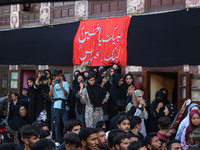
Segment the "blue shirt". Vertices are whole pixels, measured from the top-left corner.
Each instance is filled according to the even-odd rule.
[[[60,84],[55,84],[53,91],[53,99],[59,99],[59,98],[64,99],[66,100],[66,104],[67,102],[68,96],[65,95],[62,88],[58,85]],[[58,100],[54,102],[54,104],[53,108],[62,109],[61,105],[62,101],[63,100]],[[70,93],[69,88],[69,84],[67,82],[63,81],[62,83],[63,85],[63,87],[67,92],[69,96],[69,91]],[[69,110],[69,108],[70,107],[66,106],[66,110]],[[50,90],[52,87],[51,85]]]
[[[6,95],[5,97],[1,97],[0,100],[0,104],[7,100]]]

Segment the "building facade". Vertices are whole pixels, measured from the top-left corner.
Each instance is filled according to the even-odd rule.
[[[12,30],[24,28],[30,28],[46,26],[51,26],[59,24],[68,23],[84,20],[93,19],[109,18],[128,15],[135,16],[141,15],[162,13],[174,11],[187,8],[195,8],[200,6],[200,0],[84,0],[82,1],[72,1],[36,3],[31,3],[28,11],[25,11],[26,7],[22,4],[17,4],[2,6],[0,6],[0,29],[2,32],[6,30]],[[148,99],[153,100],[155,92],[165,86],[169,91],[169,100],[180,108],[186,99],[190,98],[194,101],[198,103],[200,95],[200,65],[190,65],[184,64],[176,66],[161,67],[129,66],[123,68],[123,74],[130,72],[134,75],[135,81],[139,81],[143,83],[148,93]],[[4,64],[0,63],[0,96],[6,95],[7,91],[20,93],[21,88],[26,87],[26,80],[28,75],[36,76],[39,71],[46,69],[52,70],[57,69],[64,74],[68,82],[72,83],[73,77],[73,71],[77,69],[79,66],[69,65],[64,66],[42,65],[26,65],[20,64],[16,65]]]

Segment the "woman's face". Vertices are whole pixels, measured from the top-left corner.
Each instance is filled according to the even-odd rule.
[[[139,101],[143,100],[143,93],[140,93],[137,97],[138,101],[141,102]]]
[[[198,110],[199,112],[199,107],[195,106],[190,109],[192,110]]]
[[[99,67],[99,71],[105,67],[101,66]]]
[[[84,75],[86,77],[88,77],[89,73],[87,72],[85,72]]]
[[[76,82],[80,82],[79,83],[84,81],[83,77],[81,76],[79,76],[77,80],[79,80]]]
[[[115,69],[119,69],[118,65],[114,64],[113,67]]]
[[[74,76],[75,76],[80,72],[76,71],[74,72]]]
[[[200,116],[198,114],[194,114],[191,119],[191,123],[196,126],[198,126],[200,123]]]
[[[118,86],[121,86],[123,83],[123,79],[122,77],[119,81]]]
[[[28,80],[27,83],[29,87],[33,87],[33,85],[34,85],[32,80]]]
[[[166,108],[166,105],[164,111],[166,117],[169,113],[169,111],[167,107]]]
[[[113,67],[110,71],[110,75],[111,77],[114,73],[114,71]]]
[[[101,77],[106,76],[107,76],[107,71],[104,71],[101,75]]]
[[[45,72],[48,79],[50,78],[50,73],[47,71]]]
[[[94,68],[94,72],[98,72],[97,68]]]
[[[19,113],[21,117],[25,117],[26,115],[26,109],[23,105],[22,107],[20,107]]]
[[[89,79],[88,82],[92,87],[95,83],[95,78],[93,77]]]
[[[129,75],[128,75],[125,80],[128,85],[132,85],[131,84],[133,81],[132,77]]]

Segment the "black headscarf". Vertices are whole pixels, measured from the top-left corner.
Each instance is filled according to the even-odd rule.
[[[177,112],[177,109],[175,105],[173,104],[167,104],[166,106],[169,112],[170,113],[166,116],[169,117],[173,122],[175,115],[176,117]]]
[[[33,123],[36,119],[36,114],[35,116],[36,108],[36,99],[34,86],[35,82],[35,78],[33,77],[28,77],[27,81],[29,80],[33,81],[33,87],[31,87],[28,85],[28,81],[27,83],[28,87],[28,95],[30,99],[29,110],[29,114],[31,123]]]
[[[132,74],[130,73],[126,73],[128,74],[125,74],[124,78],[124,82],[122,86],[122,90],[124,95],[124,97],[126,97],[127,91],[129,87],[131,85],[134,86],[134,78]],[[131,84],[129,85],[126,83],[126,78],[127,76],[131,76],[131,77],[133,80]]]
[[[113,77],[113,85],[111,87],[112,90],[110,91],[111,93],[109,94],[114,95],[116,96],[115,101],[117,101],[117,99],[124,99],[124,95],[122,93],[122,86],[118,86],[120,79],[124,78],[123,77],[122,75],[118,73],[114,73],[112,77]]]
[[[110,94],[110,116],[111,118],[115,116],[115,114],[116,116],[118,112],[116,108],[116,103],[118,99],[124,99],[122,92],[122,86],[118,86],[120,79],[121,79],[124,77],[120,74],[115,72],[112,76],[113,78],[113,84],[110,88],[109,90]]]
[[[166,93],[164,93],[165,99],[167,99],[168,94],[168,90],[166,88],[162,88],[159,90],[163,92],[166,91]]]
[[[118,87],[118,84],[121,78],[123,78],[123,76],[122,75],[118,73],[114,73],[112,77],[113,77],[113,85]]]
[[[104,68],[100,69],[102,70],[99,70],[98,78],[97,82],[100,86],[103,80],[106,76],[101,76],[103,72],[108,71]],[[110,83],[108,81],[104,86],[104,88],[108,91],[110,87]]]
[[[74,87],[72,87],[74,92],[76,93],[77,92],[80,90],[80,86],[78,81],[78,77],[81,76],[83,77],[82,73],[78,73],[75,77],[75,78],[74,82],[75,81],[72,86]],[[84,78],[83,79],[84,81]]]
[[[49,72],[50,76],[49,79],[51,79],[51,71],[49,69],[45,69],[44,72],[45,76],[47,76],[47,73],[45,72]]]
[[[104,89],[97,84],[96,85],[96,81],[95,84],[93,86],[89,84],[89,81],[88,83],[86,88],[90,99],[91,105],[92,103],[94,108],[97,107],[101,107],[102,105],[103,99],[105,98],[106,92]],[[89,74],[88,79],[89,80],[91,80],[89,79],[96,77],[92,74]]]
[[[74,78],[76,75],[75,76],[76,72],[81,73],[79,70],[77,70],[75,71],[74,72]]]
[[[30,76],[30,77],[27,78],[27,82],[29,80],[33,81],[34,85],[35,83],[35,78]]]
[[[124,79],[124,83],[128,85],[129,86],[131,86],[126,83],[126,78],[127,76],[131,76],[131,77],[133,80],[131,84],[132,85],[134,85],[134,78],[132,74],[131,73],[127,73],[126,75],[125,73]]]
[[[98,77],[98,79],[101,78],[102,73],[106,71],[106,69],[102,68],[103,69],[99,70]]]
[[[30,119],[27,115],[23,117],[21,115],[20,117],[19,111],[21,107],[25,107],[27,112],[27,108],[24,106],[20,106],[18,109],[18,116],[16,116],[8,122],[8,124],[11,129],[16,131],[23,126],[27,124],[30,124],[30,120],[29,122]]]
[[[72,87],[78,84],[77,80],[75,78],[72,82]],[[79,71],[79,70],[76,70],[74,73],[74,77],[75,77],[82,72]],[[76,72],[78,72],[78,74],[76,75],[75,76]]]
[[[78,81],[78,77],[81,76],[83,77],[83,74],[79,72],[75,77],[73,84],[73,95],[75,95],[80,89],[80,85]],[[83,104],[80,102],[80,98],[79,97],[75,97],[75,99],[77,103],[77,110],[79,114],[81,113],[84,108]]]
[[[121,67],[117,64],[116,63],[112,65],[117,65],[119,69],[114,69],[116,73],[122,74],[121,73]]]
[[[155,97],[158,105],[159,102],[163,102],[164,104],[164,106],[168,104],[169,104],[169,102],[166,98],[166,94],[162,93],[164,92],[160,90],[156,92]]]

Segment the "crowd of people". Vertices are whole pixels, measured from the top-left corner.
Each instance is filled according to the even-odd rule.
[[[200,118],[200,106],[195,103],[190,104],[184,113],[180,114],[174,104],[170,104],[168,100],[168,90],[165,88],[159,89],[155,94],[155,98],[150,104],[144,86],[139,82],[134,82],[134,77],[130,72],[122,76],[120,67],[116,64],[108,68],[102,66],[98,67],[90,67],[88,71],[85,69],[88,63],[82,63],[80,70],[74,71],[74,79],[71,88],[69,83],[65,81],[65,76],[57,70],[45,70],[38,73],[37,78],[31,77],[27,79],[28,88],[23,88],[20,94],[16,93],[11,93],[11,100],[9,104],[9,112],[3,109],[0,110],[0,150],[52,150],[56,149],[61,150],[79,150],[77,149],[90,150],[175,150],[179,149],[188,150],[193,150],[200,149]],[[9,95],[0,98],[0,103],[8,103]],[[173,125],[178,119],[180,122],[175,129]]]

